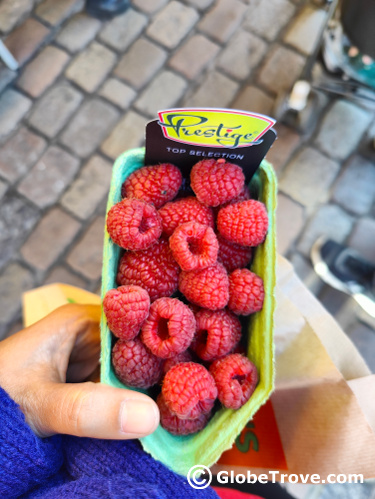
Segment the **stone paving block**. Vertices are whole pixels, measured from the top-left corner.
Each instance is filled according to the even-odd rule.
[[[0,31],[4,33],[8,33],[29,13],[30,13],[33,7],[33,0],[13,0],[11,1],[5,1],[1,2],[0,7]]]
[[[199,16],[196,10],[190,7],[185,6],[180,2],[173,0],[168,3],[166,7],[156,15],[147,30],[147,35],[149,36],[164,46],[170,49],[176,48],[182,40],[190,31],[198,20]]]
[[[294,83],[299,78],[305,63],[305,58],[289,49],[279,45],[270,50],[261,71],[259,78],[259,82],[261,86],[263,85],[269,90],[276,93],[287,90],[288,92]]]
[[[221,48],[203,35],[198,34],[193,36],[183,45],[176,52],[169,61],[169,64],[172,68],[181,73],[186,77],[190,79],[195,79],[208,64],[212,63]]]
[[[106,81],[100,90],[99,94],[118,106],[123,109],[127,109],[135,98],[137,94],[132,88],[125,84],[114,78],[111,78],[106,80]]]
[[[169,71],[166,70],[161,72],[154,78],[149,86],[141,94],[134,104],[137,109],[152,117],[156,117],[159,110],[171,107],[182,97],[188,85],[184,79]]]
[[[4,43],[18,62],[21,65],[31,58],[34,53],[39,49],[47,37],[50,33],[50,30],[41,23],[32,18],[28,18],[23,24],[18,27],[7,36]]]
[[[290,258],[292,264],[294,269],[298,276],[303,282],[308,289],[316,296],[320,293],[324,286],[323,282],[315,272],[309,258],[308,259],[303,256],[297,252],[293,252]]]
[[[361,138],[372,121],[372,113],[346,100],[338,100],[333,105],[324,118],[319,130],[316,140],[316,145],[324,152],[334,158],[341,160],[347,158],[355,149],[358,145]]]
[[[250,33],[240,29],[231,39],[220,56],[218,62],[218,67],[235,79],[242,80],[246,79],[263,58],[267,49],[267,44],[260,38]]]
[[[17,253],[20,246],[29,232],[36,223],[39,218],[39,210],[22,199],[12,193],[8,193],[2,201],[0,223],[0,245],[1,249],[0,256],[0,268],[13,257]]]
[[[79,222],[58,208],[52,208],[40,221],[29,237],[22,246],[21,253],[25,261],[32,266],[40,270],[45,271],[54,263],[56,262],[77,234],[81,227]]]
[[[33,111],[29,119],[29,123],[48,137],[51,138],[57,135],[67,123],[82,101],[83,95],[66,81],[54,85],[34,106]]]
[[[65,75],[69,79],[89,93],[96,91],[103,82],[115,64],[116,60],[116,54],[107,48],[105,46],[94,41],[89,47],[82,52],[79,53],[66,70]]]
[[[277,174],[279,175],[282,169],[292,155],[300,144],[301,138],[294,130],[284,125],[277,123],[274,127],[277,133],[277,138],[273,145],[267,154],[266,159],[271,162]]]
[[[241,2],[237,0],[218,0],[208,12],[204,16],[198,26],[198,28],[213,39],[222,43],[226,43],[240,25],[247,10],[245,5]]]
[[[64,266],[62,265],[57,266],[53,267],[47,276],[43,283],[45,285],[57,283],[61,283],[66,284],[84,289],[88,288],[85,280],[75,274]]]
[[[74,53],[83,49],[93,40],[103,24],[99,20],[91,17],[84,13],[78,13],[64,26],[58,34],[55,40],[58,44],[62,46],[70,52]]]
[[[252,2],[250,8],[248,8],[243,26],[269,41],[273,41],[277,36],[279,32],[289,21],[293,16],[295,12],[295,6],[287,0],[269,0],[266,2],[262,1]]]
[[[105,218],[106,217],[97,217],[69,254],[66,262],[78,273],[91,280],[96,280],[101,277],[102,267],[102,258]]]
[[[331,204],[320,207],[312,219],[308,223],[304,232],[298,244],[298,250],[308,257],[312,246],[319,237],[324,235],[338,242],[343,242],[351,232],[353,224],[353,218],[338,206]]]
[[[66,65],[69,59],[69,55],[65,52],[53,46],[48,46],[42,50],[25,68],[21,76],[17,81],[17,86],[33,97],[39,97],[56,79]]]
[[[107,196],[109,189],[112,171],[112,164],[99,156],[93,156],[81,170],[79,175],[63,196],[61,200],[61,205],[79,218],[85,220],[92,216],[100,202]]]
[[[14,182],[27,172],[32,165],[36,162],[46,148],[47,144],[44,139],[28,130],[26,127],[21,127],[0,149],[0,174],[11,182]]]
[[[32,105],[32,101],[20,93],[12,89],[8,89],[0,96],[0,140],[4,138],[17,127],[19,123],[27,113]]]
[[[36,15],[43,20],[48,23],[54,26],[61,23],[70,16],[75,13],[83,9],[84,5],[84,0],[59,0],[57,3],[56,0],[43,0],[39,5],[36,10]]]
[[[307,55],[311,54],[314,50],[318,41],[319,34],[326,21],[327,14],[326,10],[313,8],[307,4],[300,12],[296,18],[293,21],[284,38],[284,41],[303,53]]]
[[[278,194],[276,217],[277,225],[276,235],[277,233],[277,252],[285,256],[299,235],[304,226],[305,220],[304,211],[303,207],[281,193]]]
[[[346,331],[350,339],[354,344],[361,354],[372,373],[375,373],[375,358],[374,354],[375,348],[375,339],[374,328],[362,323],[357,322],[352,325],[352,327]]]
[[[151,14],[155,12],[161,8],[166,4],[168,0],[133,0],[133,5],[143,11],[149,14]]]
[[[329,198],[329,190],[340,169],[340,164],[324,156],[319,152],[309,147],[304,147],[297,155],[287,166],[282,175],[279,183],[279,187],[281,191],[289,195],[294,199],[306,207],[310,211],[319,203],[327,202]]]
[[[115,75],[131,84],[134,88],[138,89],[144,86],[163,65],[167,58],[167,54],[163,49],[143,38],[140,38],[131,46],[129,50],[121,59],[114,72]]]
[[[2,93],[8,85],[12,82],[17,78],[18,74],[16,71],[13,71],[8,68],[4,66],[0,66],[0,93]]]
[[[1,180],[0,181],[0,199],[1,201],[4,197],[8,189],[8,185],[5,181]]]
[[[216,0],[187,0],[187,3],[191,5],[199,10],[203,10],[207,8],[212,5],[215,1]]]
[[[3,324],[10,322],[21,308],[21,299],[22,293],[29,289],[31,289],[33,285],[33,278],[31,273],[24,267],[17,263],[13,263],[8,266],[0,277],[0,322]]]
[[[231,107],[236,109],[245,110],[266,115],[270,115],[272,111],[274,103],[274,99],[258,88],[254,86],[250,85],[245,87],[244,87],[236,98]]]
[[[123,15],[118,16],[106,24],[100,33],[99,38],[107,44],[121,52],[125,51],[125,49],[129,47],[134,40],[137,39],[147,24],[147,17],[143,14],[139,13],[132,9],[128,9]]]
[[[207,76],[198,89],[193,95],[185,99],[185,106],[200,107],[228,107],[238,90],[239,86],[238,84],[224,75],[216,71],[211,71]]]
[[[133,111],[129,111],[121,120],[112,131],[108,138],[102,144],[101,149],[106,155],[113,159],[115,159],[126,150],[140,146],[144,140],[146,119]]]
[[[119,112],[112,106],[98,99],[93,99],[84,103],[63,133],[61,138],[61,142],[81,157],[85,157],[91,154],[97,148],[100,143],[106,136],[119,118]]]
[[[348,240],[348,246],[358,251],[363,258],[375,264],[375,222],[374,218],[359,218],[356,223],[353,230]]]
[[[55,145],[51,145],[18,186],[18,191],[39,207],[44,208],[55,203],[74,177],[79,168],[79,160]]]
[[[357,215],[364,215],[369,212],[375,200],[375,165],[371,162],[359,156],[355,156],[350,160],[348,164],[342,172],[334,186],[333,196],[333,200],[342,206],[347,210]]]

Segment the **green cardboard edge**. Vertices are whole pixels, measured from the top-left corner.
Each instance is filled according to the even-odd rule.
[[[188,436],[175,436],[170,434],[160,426],[154,433],[140,440],[145,451],[177,473],[186,476],[190,468],[198,463],[209,467],[216,463],[224,451],[231,448],[235,440],[247,423],[267,400],[274,389],[274,364],[273,317],[275,306],[274,290],[276,277],[276,247],[275,224],[276,196],[276,178],[272,166],[264,159],[250,184],[252,191],[257,191],[260,200],[266,204],[269,218],[269,228],[265,242],[255,249],[255,255],[251,270],[263,278],[265,289],[264,309],[252,316],[249,326],[248,356],[257,366],[259,374],[259,383],[250,400],[240,410],[221,409],[213,417],[206,428],[196,434]],[[130,173],[144,165],[145,148],[136,148],[123,153],[114,163],[107,207],[107,213],[111,206],[121,200],[121,185]],[[101,317],[101,382],[116,387],[127,388],[115,376],[111,361],[112,334],[108,328],[103,310]],[[121,249],[112,242],[105,228],[103,255],[102,286],[101,293],[103,298],[108,290],[117,286],[115,281],[119,257]]]

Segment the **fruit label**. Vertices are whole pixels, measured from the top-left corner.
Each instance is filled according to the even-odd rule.
[[[275,120],[267,116],[240,110],[209,108],[179,108],[163,110],[158,112],[159,119],[148,123],[146,127],[146,153],[145,164],[155,164],[161,162],[178,163],[184,176],[188,177],[192,166],[197,162],[203,159],[216,159],[223,158],[239,165],[243,168],[248,183],[276,138],[276,133],[271,127],[275,124]]]

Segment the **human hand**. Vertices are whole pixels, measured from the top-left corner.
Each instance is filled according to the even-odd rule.
[[[99,322],[100,318],[100,306],[69,304],[59,308],[40,321],[8,338],[0,342],[0,385],[21,408],[29,425],[38,436],[45,437],[58,433],[87,437],[107,439],[121,439],[138,438],[154,432],[159,422],[159,413],[156,403],[147,396],[135,391],[111,387],[100,383],[84,382],[97,368],[100,350]]]

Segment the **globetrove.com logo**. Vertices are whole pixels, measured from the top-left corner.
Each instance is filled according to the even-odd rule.
[[[273,119],[262,115],[243,111],[212,108],[213,109],[195,108],[181,108],[160,111],[158,114],[159,118],[159,124],[162,128],[164,137],[177,142],[200,146],[238,148],[257,144],[259,140],[275,123]]]

